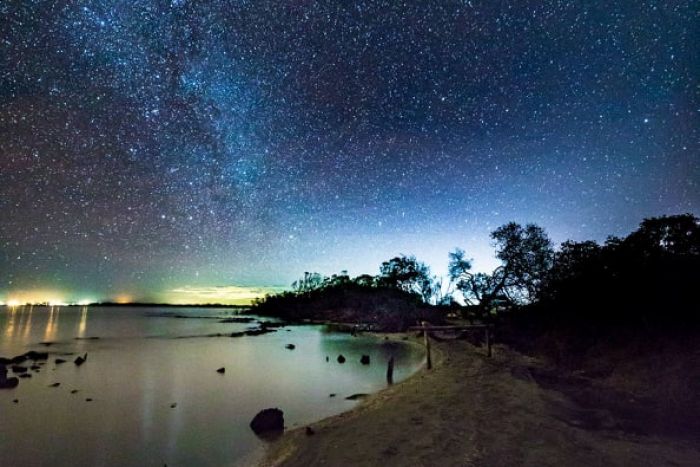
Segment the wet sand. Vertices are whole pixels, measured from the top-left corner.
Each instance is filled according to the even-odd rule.
[[[463,341],[433,342],[435,369],[422,371],[405,381],[370,397],[355,409],[312,425],[315,434],[308,436],[303,427],[289,432],[270,446],[262,465],[308,466],[313,465],[413,466],[490,465],[565,465],[570,466],[623,465],[648,466],[671,465],[700,465],[700,445],[690,439],[680,439],[629,431],[608,409],[583,408],[564,392],[539,384],[527,368],[539,364],[533,360],[497,345],[493,359],[486,358],[483,351]]]

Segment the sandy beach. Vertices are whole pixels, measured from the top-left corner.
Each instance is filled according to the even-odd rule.
[[[313,435],[307,435],[304,427],[289,432],[270,446],[263,464],[268,466],[351,465],[403,466],[468,465],[565,465],[569,466],[614,465],[656,466],[661,465],[700,465],[700,452],[694,440],[629,430],[612,412],[600,408],[582,407],[564,392],[539,385],[528,369],[539,363],[498,345],[492,359],[485,358],[483,350],[462,341],[434,342],[434,369],[422,371],[405,381],[370,397],[354,410],[312,425]]]

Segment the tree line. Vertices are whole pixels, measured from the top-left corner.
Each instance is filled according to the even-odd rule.
[[[700,270],[700,220],[691,213],[645,219],[636,230],[624,238],[610,237],[602,244],[592,241],[566,241],[556,249],[543,228],[534,224],[523,225],[513,222],[500,226],[490,234],[499,264],[491,273],[472,271],[472,261],[464,249],[457,248],[449,253],[447,285],[441,278],[432,275],[429,267],[412,255],[399,255],[381,263],[379,274],[350,277],[346,270],[330,276],[307,272],[292,284],[292,290],[286,294],[288,298],[347,288],[360,289],[393,289],[414,297],[425,305],[462,311],[469,318],[487,320],[518,309],[535,309],[543,316],[552,315],[553,309],[570,320],[593,318],[613,320],[609,314],[612,306],[619,308],[614,312],[620,320],[658,320],[658,307],[688,307],[694,301],[690,295]]]

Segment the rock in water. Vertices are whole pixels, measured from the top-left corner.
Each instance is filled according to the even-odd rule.
[[[80,366],[87,361],[87,353],[85,353],[83,357],[79,356],[74,360],[74,362],[76,366]]]
[[[225,369],[226,368],[222,367],[216,370],[216,371],[221,374],[224,374],[225,373]]]
[[[288,344],[284,347],[289,350],[293,350],[295,349],[295,345],[293,344]]]
[[[361,364],[365,365],[369,365],[370,363],[370,356],[368,355],[362,355],[360,360]]]
[[[284,430],[284,422],[283,411],[277,408],[269,408],[261,411],[254,417],[250,424],[251,429],[258,435],[279,433]]]
[[[61,383],[58,382],[54,383],[48,386],[51,387],[58,387],[61,385],[59,384]]]
[[[345,362],[346,361],[345,357],[342,354],[337,357],[337,359],[338,363],[342,363],[341,364]]]
[[[15,377],[12,377],[8,378],[0,378],[0,389],[11,389],[17,387],[19,383],[19,379]]]
[[[55,362],[56,365],[65,363],[67,361],[61,358],[57,358],[56,357]]]
[[[30,351],[23,355],[28,359],[35,361],[40,360],[44,360],[48,359],[48,352],[47,352]]]

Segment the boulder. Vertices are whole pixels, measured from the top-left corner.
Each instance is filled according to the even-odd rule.
[[[258,435],[280,433],[284,430],[284,422],[283,411],[277,408],[269,408],[261,411],[254,417],[250,424],[251,429]]]
[[[10,377],[12,378],[0,378],[0,389],[11,389],[17,387],[19,383],[19,379],[15,377]]]
[[[337,359],[338,363],[343,364],[346,360],[346,359],[342,354],[337,357]]]
[[[27,369],[29,368],[21,366],[17,365],[14,365],[11,367],[12,371],[16,374],[21,373],[25,373],[29,370]]]
[[[370,356],[368,355],[362,355],[360,361],[361,364],[365,365],[369,365],[370,363]]]

